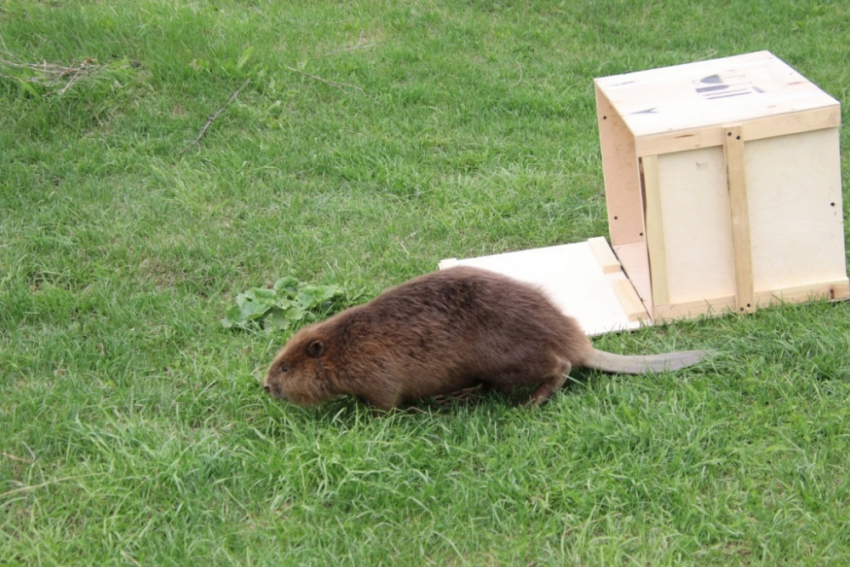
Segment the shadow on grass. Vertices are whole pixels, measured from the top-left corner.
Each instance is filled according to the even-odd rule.
[[[569,377],[564,387],[541,407],[528,407],[524,405],[534,391],[534,387],[517,388],[508,393],[479,387],[466,389],[449,395],[428,397],[418,401],[405,404],[388,412],[377,410],[364,401],[353,397],[343,397],[314,407],[305,407],[286,402],[280,402],[267,398],[263,404],[268,411],[270,429],[265,432],[272,437],[285,436],[287,431],[294,427],[324,428],[331,425],[338,430],[353,430],[362,428],[366,424],[378,422],[384,425],[414,423],[439,419],[466,419],[473,416],[485,418],[510,419],[514,412],[535,412],[554,402],[559,396],[579,394],[585,391],[595,372],[590,371],[578,371]]]

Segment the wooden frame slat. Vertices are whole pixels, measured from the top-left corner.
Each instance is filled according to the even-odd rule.
[[[756,305],[754,293],[752,257],[745,171],[744,150],[744,142],[741,125],[726,127],[724,148],[732,223],[732,232],[736,285],[736,310],[741,313],[756,311]]]

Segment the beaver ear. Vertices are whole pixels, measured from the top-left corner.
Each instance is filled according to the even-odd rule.
[[[324,345],[321,340],[314,340],[308,344],[306,351],[310,357],[317,358],[324,353]]]

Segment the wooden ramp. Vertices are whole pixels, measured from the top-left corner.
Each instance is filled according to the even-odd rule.
[[[590,336],[638,328],[644,322],[649,323],[649,318],[643,304],[623,271],[619,262],[604,238],[600,237],[583,242],[460,260],[454,258],[442,260],[439,265],[440,270],[457,265],[473,266],[487,269],[539,286],[557,305],[565,313],[577,319],[586,333]]]

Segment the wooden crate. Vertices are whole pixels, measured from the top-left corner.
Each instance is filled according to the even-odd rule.
[[[802,301],[816,296],[842,300],[850,295],[845,260],[839,151],[840,104],[768,51],[597,79],[595,85],[611,243],[653,321],[731,310],[747,313],[774,301]]]
[[[838,300],[850,297],[845,261],[839,146],[840,104],[768,51],[596,79],[595,86],[611,249],[601,237],[586,242],[466,260],[447,259],[440,263],[441,269],[459,263],[484,267],[542,285],[566,313],[577,317],[588,334],[627,329],[664,320],[733,311],[747,312],[776,301],[797,302],[819,297]]]

